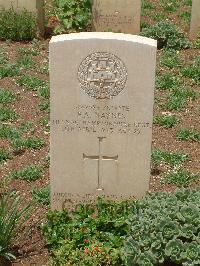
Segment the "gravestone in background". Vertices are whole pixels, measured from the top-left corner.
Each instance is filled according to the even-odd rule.
[[[81,202],[93,202],[97,196],[113,199],[117,199],[133,197],[142,197],[149,188],[150,166],[154,93],[154,87],[156,56],[156,41],[144,37],[114,33],[79,33],[53,37],[50,44],[51,117],[51,204],[53,209],[61,209],[70,204],[74,205]]]
[[[24,9],[28,10],[27,11],[35,13],[37,17],[39,31],[42,36],[44,35],[45,27],[45,19],[44,4],[44,0],[0,0],[0,8],[10,9],[12,6],[15,11],[20,11]]]
[[[92,22],[94,30],[99,32],[103,32],[108,31],[126,33],[135,34],[139,34],[140,30],[141,3],[141,0],[93,0],[92,17]]]
[[[197,38],[197,34],[200,33],[200,0],[193,0],[192,7],[191,21],[190,30],[190,38],[193,39]]]

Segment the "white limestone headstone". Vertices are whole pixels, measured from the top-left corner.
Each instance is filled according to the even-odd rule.
[[[100,32],[104,32],[108,31],[135,34],[139,34],[140,30],[141,3],[141,0],[93,0],[92,19],[94,30]]]
[[[50,44],[51,121],[51,204],[53,209],[61,209],[71,204],[94,201],[97,196],[113,199],[117,199],[133,197],[142,197],[149,187],[152,129],[156,56],[156,41],[148,38],[126,34],[110,33],[80,33],[52,37]]]
[[[190,38],[192,39],[196,39],[198,34],[200,34],[200,0],[193,0],[192,5],[191,23],[190,28]]]

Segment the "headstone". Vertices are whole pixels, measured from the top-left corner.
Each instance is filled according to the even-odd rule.
[[[12,6],[15,11],[20,11],[24,9],[28,10],[27,11],[35,13],[37,17],[38,23],[38,27],[41,35],[44,35],[45,25],[45,19],[44,4],[44,0],[0,0],[0,8],[10,9]]]
[[[95,31],[102,32],[108,31],[135,34],[139,34],[140,30],[140,26],[141,4],[141,0],[94,0],[93,3],[92,15],[93,17],[93,26]]]
[[[200,34],[200,0],[193,0],[192,7],[191,23],[190,28],[190,38],[193,39],[197,38],[197,35]]]
[[[117,199],[133,197],[142,197],[149,188],[150,165],[154,92],[154,87],[156,56],[156,41],[148,38],[126,34],[110,33],[95,33],[91,32],[56,36],[50,41],[50,71],[51,93],[51,203],[53,209],[62,209],[70,203],[75,205],[81,202],[93,202],[97,196],[113,199]]]

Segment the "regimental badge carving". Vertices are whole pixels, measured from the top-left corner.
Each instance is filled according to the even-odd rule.
[[[127,70],[124,63],[116,56],[110,53],[106,52],[97,52],[91,54],[84,59],[80,65],[78,71],[78,77],[81,87],[87,95],[93,98],[100,99],[110,99],[118,95],[124,88],[126,84],[127,78]]]

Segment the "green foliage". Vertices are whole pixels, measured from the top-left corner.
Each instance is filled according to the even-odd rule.
[[[167,72],[163,74],[158,76],[156,82],[156,88],[160,90],[168,90],[181,85],[181,81],[179,77],[175,76],[173,76],[173,74],[169,72]]]
[[[36,56],[40,54],[40,52],[38,48],[36,47],[31,48],[27,47],[29,48],[23,47],[17,47],[17,52],[19,56],[30,55],[28,56],[32,55],[30,56]]]
[[[0,164],[8,159],[10,159],[10,157],[9,152],[4,149],[5,148],[0,148]]]
[[[19,138],[20,136],[20,132],[15,128],[9,125],[0,125],[0,138],[4,139],[8,139]]]
[[[164,182],[170,184],[174,184],[180,187],[187,187],[191,183],[197,180],[199,180],[200,176],[199,175],[195,175],[191,173],[188,171],[181,169],[176,169],[174,170],[169,172],[165,175],[164,176]]]
[[[32,69],[34,67],[35,63],[34,63],[31,55],[26,55],[26,54],[22,56],[20,56],[17,60],[17,64],[21,67],[25,69]]]
[[[90,0],[55,0],[56,6],[57,7],[55,10],[56,15],[59,19],[61,24],[56,27],[55,29],[55,33],[58,34],[71,30],[80,30],[86,28],[91,21],[91,11],[92,1]]]
[[[122,259],[121,248],[123,244],[123,239],[127,234],[129,230],[129,227],[126,222],[127,217],[132,211],[132,205],[134,201],[128,201],[116,203],[99,199],[97,202],[96,206],[88,205],[80,205],[71,215],[65,210],[61,212],[55,211],[50,211],[48,214],[48,223],[42,227],[43,233],[54,260],[54,265],[81,265],[86,265],[90,266],[107,265],[122,265]]]
[[[185,77],[187,77],[193,79],[193,80],[196,84],[200,84],[200,56],[199,56],[195,58],[191,64],[185,67],[181,70],[181,74]]]
[[[189,24],[191,20],[191,12],[187,11],[185,11],[180,14],[180,18],[186,23]]]
[[[0,200],[0,259],[3,258],[9,259],[15,258],[15,257],[12,251],[12,246],[15,240],[20,238],[19,237],[18,232],[22,230],[23,228],[24,223],[29,219],[30,215],[30,206],[25,207],[21,208],[20,198],[12,193],[7,193],[9,194],[5,194],[1,195]]]
[[[22,123],[19,129],[20,129],[21,132],[25,133],[29,132],[34,133],[35,129],[34,131],[33,123],[31,121],[27,121],[23,123]]]
[[[36,37],[37,29],[37,25],[36,20],[32,13],[28,12],[29,11],[24,10],[20,12],[16,12],[12,9],[8,9],[10,10],[1,10],[0,13],[0,39],[9,39],[14,41],[27,40],[31,40]]]
[[[166,128],[171,128],[176,125],[179,121],[179,119],[174,115],[165,115],[163,116],[158,116],[154,117],[154,124],[165,127]]]
[[[49,186],[45,187],[44,187],[40,189],[35,188],[32,190],[32,194],[33,200],[34,200],[39,203],[45,205],[49,205],[50,203],[50,190]]]
[[[168,67],[168,68],[172,69],[180,67],[182,62],[181,61],[179,54],[178,56],[178,51],[171,49],[167,49],[163,51],[160,61],[160,66]]]
[[[171,111],[172,110],[181,110],[185,108],[189,100],[195,100],[197,97],[197,93],[193,90],[191,88],[181,87],[180,88],[176,87],[171,90],[170,92],[170,96],[169,94],[168,100],[165,106],[166,106],[167,109]]]
[[[44,86],[46,86],[46,82],[43,80],[39,79],[39,78],[27,75],[25,75],[23,76],[16,81],[17,85],[19,86],[23,86],[33,91],[36,91],[40,88]]]
[[[174,167],[180,165],[188,159],[188,155],[183,153],[178,153],[167,151],[160,150],[158,149],[154,149],[152,153],[152,160],[153,164],[158,165],[162,163],[164,163]]]
[[[13,102],[15,98],[15,96],[8,90],[4,89],[0,89],[0,104],[1,104],[5,105]]]
[[[27,166],[21,170],[11,172],[9,176],[9,178],[20,179],[20,180],[24,180],[29,182],[37,180],[40,176],[41,178],[42,171],[41,167],[34,165],[31,165]]]
[[[177,139],[182,140],[191,141],[200,142],[200,132],[194,129],[179,129],[176,134]]]
[[[137,202],[133,207],[132,215],[129,216],[129,222],[131,229],[131,233],[125,244],[124,250],[126,259],[126,265],[130,266],[157,265],[189,265],[194,266],[200,264],[200,246],[199,239],[200,217],[200,190],[198,189],[193,191],[181,189],[172,193],[161,192],[153,194]]]
[[[25,139],[19,138],[12,139],[12,146],[15,152],[19,152],[27,148],[29,148],[35,150],[41,149],[45,144],[45,141],[43,140],[42,139],[29,137],[30,138]]]
[[[180,2],[175,0],[160,0],[160,3],[163,8],[165,12],[170,13],[176,12],[180,6]]]
[[[0,79],[7,77],[11,77],[20,75],[20,70],[18,65],[16,64],[10,63],[6,63],[8,64],[0,65]]]
[[[4,108],[0,108],[0,121],[12,121],[16,120],[18,116],[15,111],[9,108],[2,107]]]
[[[158,48],[160,49],[165,47],[168,49],[181,49],[190,48],[191,46],[190,42],[189,41],[179,29],[178,27],[170,22],[164,21],[165,22],[160,22],[154,25],[153,26],[143,30],[140,35],[156,39],[158,42]]]
[[[50,103],[47,99],[46,101],[43,101],[39,106],[41,111],[46,111],[44,112],[50,113]]]

